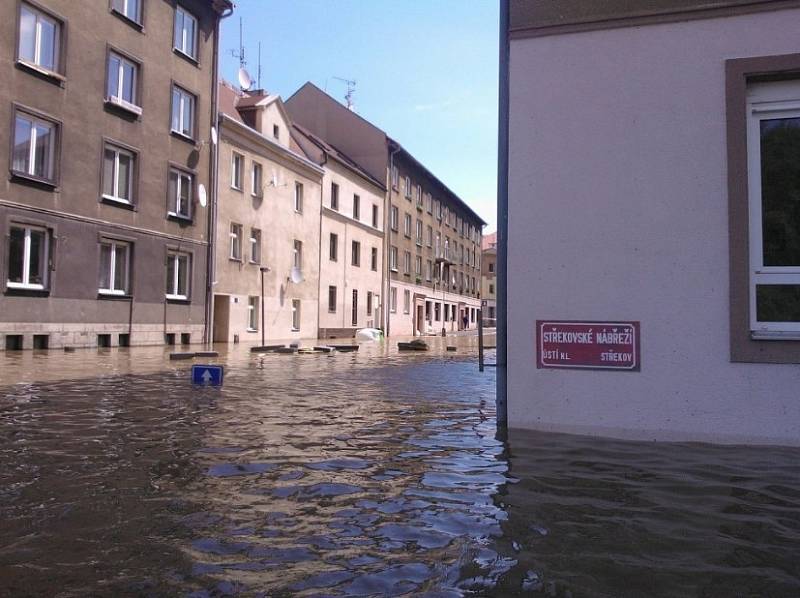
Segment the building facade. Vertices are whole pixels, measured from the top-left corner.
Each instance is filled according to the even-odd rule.
[[[381,326],[381,309],[384,235],[383,230],[383,205],[385,189],[381,182],[373,178],[346,155],[299,125],[294,125],[295,138],[310,158],[324,168],[323,176],[319,274],[319,338],[340,338],[353,337],[359,328]]]
[[[497,288],[497,274],[496,270],[497,260],[497,232],[483,236],[482,249],[481,276],[481,295],[482,315],[484,322],[484,327],[495,327],[497,316],[496,312]]]
[[[9,167],[0,184],[0,283],[0,349],[106,346],[203,342],[209,226],[208,211],[197,200],[209,189],[213,144],[209,143],[213,109],[219,19],[232,9],[226,0],[137,1],[2,0],[0,13],[0,119],[12,126],[0,127],[0,161]]]
[[[384,259],[381,320],[380,325],[388,335],[437,334],[477,326],[477,312],[480,306],[480,254],[481,232],[484,221],[441,181],[397,142],[380,129],[345,107],[308,82],[287,100],[286,106],[295,123],[345,154],[373,179],[384,182],[386,190],[383,201]]]
[[[800,445],[800,403],[796,400],[800,353],[800,221],[796,207],[800,137],[800,43],[800,2],[658,0],[643,8],[624,1],[539,3],[514,0],[510,6],[508,206],[507,282],[508,322],[506,334],[508,416],[509,426],[623,437]],[[537,343],[537,322],[555,321],[637,323],[639,368],[620,371],[543,367],[543,342]],[[558,358],[572,350],[563,345]]]
[[[226,83],[220,83],[220,114],[219,187],[216,220],[215,268],[213,274],[213,338],[215,342],[261,344],[262,337],[269,342],[318,338],[319,269],[322,167],[309,160],[293,139],[291,123],[279,97],[259,90],[243,93]]]

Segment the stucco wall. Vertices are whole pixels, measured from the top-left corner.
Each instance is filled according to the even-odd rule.
[[[800,444],[800,402],[796,401],[800,372],[797,365],[731,364],[729,346],[728,224],[724,60],[731,58],[798,52],[799,10],[789,10],[744,16],[517,40],[511,42],[508,288],[508,401],[510,426],[654,439],[697,439]],[[641,373],[535,369],[535,319],[641,320]]]

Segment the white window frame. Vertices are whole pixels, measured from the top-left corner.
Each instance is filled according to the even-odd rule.
[[[176,84],[173,84],[170,98],[171,104],[171,124],[170,124],[172,132],[185,138],[194,139],[195,132],[196,108],[196,97],[192,93]],[[187,101],[189,104],[189,119],[188,128],[185,120],[185,110]],[[176,92],[178,95],[178,107],[177,122],[176,124],[175,105],[174,99]],[[189,133],[184,132],[188,129]]]
[[[295,332],[300,331],[301,302],[297,299],[292,299],[292,331]]]
[[[262,197],[263,181],[263,168],[262,164],[254,160],[251,162],[251,194],[255,197]]]
[[[355,240],[351,240],[351,266],[356,267],[360,267],[360,255],[361,243]]]
[[[409,176],[404,177],[404,184],[405,188],[404,192],[405,196],[408,200],[411,200],[412,196],[412,191],[411,180]]]
[[[262,233],[260,229],[254,228],[251,227],[250,240],[250,263],[255,264],[261,264],[261,241]]]
[[[243,191],[243,175],[245,164],[245,156],[232,150],[231,161],[231,188],[239,191]]]
[[[423,223],[421,219],[417,219],[416,224],[416,245],[422,247],[423,245]]]
[[[230,237],[230,246],[229,259],[236,261],[242,261],[242,243],[243,225],[236,223],[231,223],[229,235]],[[237,247],[238,249],[238,256],[237,253]]]
[[[130,275],[131,243],[107,239],[105,239],[100,242],[102,252],[102,246],[107,245],[111,246],[111,251],[109,263],[109,278],[110,288],[106,288],[98,287],[98,293],[105,295],[125,295],[129,287]],[[116,253],[118,248],[125,247],[125,276],[122,289],[118,289],[114,287],[116,275]]]
[[[47,288],[49,275],[49,253],[50,237],[49,232],[46,228],[35,226],[14,223],[12,222],[9,227],[9,243],[10,241],[10,229],[13,228],[24,230],[23,262],[22,265],[22,282],[13,282],[7,279],[6,284],[7,288],[34,290],[43,290]],[[44,246],[42,250],[42,284],[30,283],[31,231],[35,231],[44,233]],[[10,261],[7,265],[10,272]],[[9,251],[9,261],[10,259],[10,249]]]
[[[30,136],[28,140],[29,145],[28,152],[28,165],[27,170],[20,170],[13,168],[13,154],[12,157],[12,171],[18,173],[49,181],[54,181],[56,170],[55,165],[56,147],[59,142],[60,128],[58,123],[45,119],[37,117],[27,112],[20,110],[16,110],[14,116],[14,129],[11,134],[14,145],[17,145],[16,134],[16,123],[17,119],[22,118],[30,123]],[[43,176],[35,174],[37,137],[36,125],[46,126],[50,128],[51,141],[48,150],[46,175]]]
[[[167,257],[167,269],[172,268],[173,281],[173,285],[171,289],[167,289],[166,294],[166,299],[181,300],[185,300],[189,299],[190,287],[191,259],[191,254],[175,251],[169,251]],[[186,276],[186,288],[184,293],[180,293],[179,282],[179,277],[181,265],[181,258],[185,258]]]
[[[338,234],[334,233],[329,233],[329,261],[338,262]]]
[[[107,62],[107,90],[106,101],[121,107],[138,115],[142,115],[142,110],[138,103],[138,87],[139,71],[140,65],[132,60],[115,51],[109,51]],[[126,65],[132,66],[132,73],[131,90],[132,96],[130,100],[122,96],[124,85],[124,74]],[[109,88],[113,76],[116,80],[117,88],[117,95],[112,95]],[[119,61],[116,74],[112,72],[112,58]]]
[[[17,24],[18,32],[17,54],[19,62],[33,67],[46,73],[53,73],[57,74],[61,72],[61,55],[62,51],[61,42],[63,34],[63,25],[58,19],[26,2],[22,2],[20,9],[20,18]],[[34,54],[32,62],[22,57],[22,44],[23,42],[21,28],[22,22],[22,12],[26,10],[35,15],[34,39]],[[53,56],[54,68],[42,65],[42,21],[45,21],[53,25],[55,39],[53,41],[54,54]]]
[[[170,206],[168,212],[169,215],[187,219],[191,217],[191,209],[193,200],[194,182],[194,178],[192,174],[176,168],[170,168],[170,177],[177,174],[175,189],[176,197],[169,197]],[[181,198],[183,188],[186,183],[189,188],[189,192],[185,212],[180,209],[184,208]],[[174,206],[175,209],[170,209]]]
[[[412,231],[411,230],[412,222],[412,218],[411,214],[406,212],[404,215],[404,235],[409,238],[411,238]]]
[[[390,246],[390,270],[393,272],[398,272],[397,262],[398,260],[398,248],[395,246]]]
[[[198,21],[196,17],[181,6],[177,5],[175,11],[175,21],[173,39],[173,43],[174,49],[196,61],[197,59]],[[191,41],[188,38],[188,32],[185,26],[185,22],[187,18],[193,23],[193,33]],[[179,34],[179,16],[180,18],[180,37]],[[191,44],[190,48],[186,47]]]
[[[399,229],[399,209],[395,206],[390,206],[390,229],[398,233]]]
[[[390,287],[390,313],[397,313],[397,287]]]
[[[303,199],[304,191],[303,184],[296,181],[294,189],[294,211],[297,213],[303,213]]]
[[[293,259],[292,263],[294,268],[296,268],[302,272],[302,241],[295,239],[293,242],[293,253],[292,255]]]
[[[104,144],[103,159],[103,172],[105,172],[105,153],[110,150],[114,152],[114,161],[112,173],[113,182],[112,185],[113,189],[112,194],[102,193],[102,197],[107,200],[129,205],[133,204],[133,197],[134,181],[137,166],[135,153],[110,143]],[[121,154],[127,155],[130,159],[131,168],[127,192],[127,199],[119,195],[120,178],[119,161]],[[103,188],[105,188],[105,181],[103,181]]]
[[[339,291],[335,285],[329,285],[328,290],[328,313],[336,313],[337,309],[337,304],[338,300],[337,296]]]
[[[410,294],[410,290],[406,289],[405,288],[403,296],[403,314],[410,314],[410,305],[411,301],[410,299],[411,295]]]
[[[404,251],[404,274],[406,275],[410,275],[411,271],[411,252],[409,251]]]
[[[761,174],[761,140],[760,125],[763,120],[794,118],[800,118],[800,85],[797,81],[774,82],[748,86],[747,117],[748,186],[749,217],[750,271],[749,291],[750,295],[750,331],[753,338],[771,340],[800,339],[800,322],[762,322],[757,320],[756,288],[760,285],[800,285],[800,264],[793,266],[765,266],[763,262],[763,238]]]
[[[255,332],[259,330],[259,297],[255,296],[248,296],[248,307],[247,330],[249,332]]]
[[[141,20],[142,0],[136,0],[132,3],[131,0],[112,0],[111,9],[130,20],[138,24],[141,24]],[[131,16],[130,5],[133,3],[135,4],[135,14]]]

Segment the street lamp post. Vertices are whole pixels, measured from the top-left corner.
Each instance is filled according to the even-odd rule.
[[[262,347],[265,346],[265,331],[266,325],[265,316],[264,293],[264,277],[265,273],[270,271],[270,268],[265,266],[260,267],[261,277],[261,294],[260,298],[261,306],[261,333]]]

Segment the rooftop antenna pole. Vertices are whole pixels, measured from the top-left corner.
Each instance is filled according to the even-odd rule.
[[[349,110],[354,110],[353,96],[354,90],[355,92],[356,81],[343,78],[339,77],[332,77],[335,79],[344,82],[347,86],[347,92],[344,97],[346,105]]]
[[[261,43],[259,40],[258,45],[258,57],[257,80],[257,85],[259,89],[262,89],[261,84]]]
[[[246,65],[245,53],[245,49],[243,45],[242,18],[240,16],[239,23],[239,34],[240,42],[238,51],[236,50],[229,50],[232,56],[239,59],[240,69],[244,69]]]

